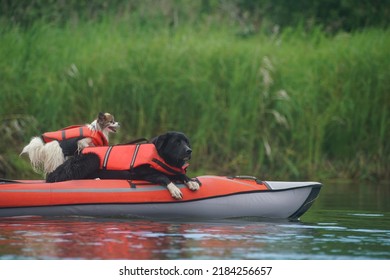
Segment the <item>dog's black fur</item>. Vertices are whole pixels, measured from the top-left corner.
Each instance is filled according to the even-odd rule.
[[[100,164],[100,160],[99,156],[93,153],[80,154],[73,157],[66,161],[55,170],[47,176],[46,182],[56,182],[79,179],[91,179],[95,178],[106,179],[145,180],[153,183],[160,184],[166,186],[173,181],[188,182],[192,180],[184,174],[169,176],[154,169],[147,165],[143,165],[135,168],[132,171],[128,170],[123,171],[103,170],[99,169]],[[180,132],[170,132],[156,137],[150,141],[155,145],[160,156],[169,164],[179,168],[183,166],[191,157],[192,152],[189,141],[186,135]]]

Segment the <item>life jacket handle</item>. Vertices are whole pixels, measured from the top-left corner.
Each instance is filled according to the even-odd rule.
[[[144,138],[140,138],[133,140],[129,142],[122,144],[118,144],[121,145],[128,145],[137,144],[146,143],[150,143],[148,139]]]

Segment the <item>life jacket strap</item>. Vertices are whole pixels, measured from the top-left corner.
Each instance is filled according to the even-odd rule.
[[[136,144],[135,151],[134,151],[130,165],[130,172],[133,171],[135,162],[136,162],[136,160],[140,147],[141,144]]]
[[[172,168],[161,161],[155,158],[153,158],[152,161],[170,173],[174,174],[175,175],[179,175],[184,173],[177,171],[173,169]]]
[[[102,168],[103,170],[107,169],[107,165],[110,154],[113,147],[114,146],[109,146],[105,154],[103,161]]]

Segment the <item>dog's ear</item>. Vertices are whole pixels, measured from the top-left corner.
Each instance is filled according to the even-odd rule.
[[[160,151],[163,146],[167,138],[167,134],[162,134],[164,135],[160,135],[152,139],[151,142],[155,145],[157,150]]]
[[[98,117],[98,121],[104,121],[105,119],[105,114],[101,112],[99,112]]]

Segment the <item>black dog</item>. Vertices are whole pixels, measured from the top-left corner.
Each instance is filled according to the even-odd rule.
[[[126,145],[119,145],[108,147],[99,147],[85,148],[82,154],[77,155],[66,161],[55,170],[47,176],[46,182],[56,182],[79,179],[91,179],[95,178],[108,179],[145,180],[154,183],[163,185],[167,187],[173,197],[181,200],[183,196],[180,190],[172,181],[180,181],[185,183],[190,190],[199,190],[199,183],[185,175],[185,166],[190,159],[192,152],[188,138],[182,132],[169,132],[151,139],[152,144]],[[109,165],[109,160],[107,154],[111,157],[115,157],[115,149],[118,158],[125,159],[125,163],[115,163],[115,167]],[[156,151],[156,155],[150,160],[143,161],[138,159],[144,154],[149,154],[150,149]],[[128,151],[129,148],[137,150],[124,157],[124,150]],[[108,167],[103,165],[108,163]],[[100,151],[103,153],[99,156]],[[134,162],[136,163],[133,167]]]

